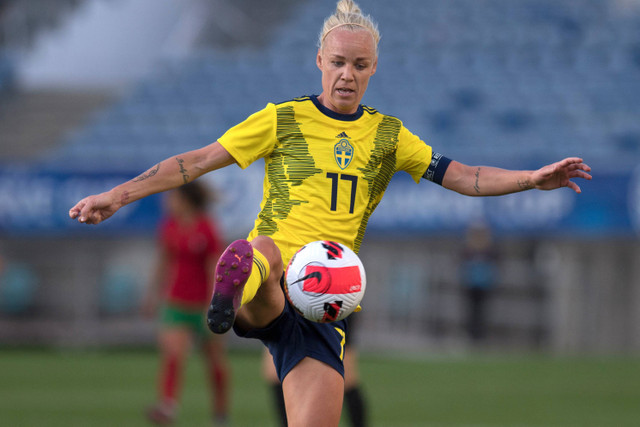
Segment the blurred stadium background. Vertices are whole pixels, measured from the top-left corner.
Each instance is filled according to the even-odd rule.
[[[401,362],[378,363],[380,357],[408,359],[408,379],[413,369],[455,369],[439,356],[463,356],[460,378],[473,367],[510,373],[509,364],[494,367],[507,354],[555,356],[542,378],[565,378],[555,374],[606,370],[620,382],[593,379],[592,405],[581,408],[583,414],[606,394],[614,402],[608,418],[535,418],[517,410],[512,418],[483,418],[481,409],[460,420],[421,413],[406,420],[377,413],[381,425],[636,425],[640,392],[623,381],[638,381],[640,374],[640,168],[640,0],[359,0],[361,7],[378,21],[382,35],[379,67],[362,102],[402,119],[407,127],[444,155],[469,164],[488,164],[511,168],[535,168],[566,156],[581,156],[593,169],[594,181],[581,183],[583,195],[569,191],[531,192],[490,199],[465,198],[429,184],[413,185],[407,176],[396,176],[372,221],[361,253],[370,280],[358,335],[368,377],[394,378],[387,369]],[[151,267],[161,198],[155,196],[129,206],[100,227],[84,227],[69,220],[66,212],[80,197],[107,189],[173,154],[204,146],[263,105],[321,91],[320,75],[315,66],[316,40],[323,18],[335,8],[334,0],[194,0],[175,2],[144,0],[1,0],[0,9],[0,360],[7,360],[1,378],[13,376],[0,391],[8,397],[30,378],[9,367],[60,359],[59,354],[22,352],[26,348],[64,349],[97,369],[111,357],[83,359],[76,350],[137,349],[154,343],[154,322],[139,315],[139,304]],[[497,356],[477,362],[478,348],[470,346],[464,327],[466,313],[459,265],[466,227],[480,221],[491,225],[499,252],[498,278],[489,300],[488,335],[480,353]],[[252,225],[260,201],[262,164],[242,172],[234,166],[203,178],[221,194],[215,212],[228,240],[244,237]],[[257,343],[231,339],[232,349],[244,357],[256,357]],[[597,358],[590,369],[566,357]],[[526,356],[513,372],[535,368]],[[589,385],[564,392],[578,399]],[[492,408],[508,403],[496,396]],[[22,406],[11,406],[17,421]],[[79,414],[72,425],[86,425]],[[532,378],[514,376],[510,384]],[[151,398],[151,379],[144,384]]]

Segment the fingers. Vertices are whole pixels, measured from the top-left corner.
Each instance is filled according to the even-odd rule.
[[[582,178],[587,180],[591,180],[592,178],[592,176],[584,171],[578,170],[579,171],[574,171],[569,173],[569,177],[572,178]]]
[[[86,199],[83,207],[80,212],[79,221],[83,223],[93,224],[97,223],[94,218],[95,214],[94,210],[95,204],[95,199]]]
[[[88,198],[84,198],[73,207],[69,210],[69,215],[71,219],[78,219],[79,222],[91,224],[95,223],[91,217],[92,204]]]
[[[567,158],[560,162],[560,166],[565,168],[567,172],[567,176],[570,178],[580,178],[588,180],[592,180],[592,176],[587,172],[591,172],[591,167],[584,163],[581,158]],[[576,184],[572,183],[573,186],[568,185],[577,192],[580,193],[580,189]],[[575,186],[576,188],[572,187]]]
[[[583,162],[583,159],[578,157],[568,157],[552,165],[551,171],[548,174],[547,178],[551,179],[554,175],[559,180],[558,183],[559,187],[565,186],[571,189],[577,193],[581,193],[581,188],[574,182],[570,180],[574,178],[579,178],[587,180],[591,180],[592,176],[587,172],[591,172],[591,167]]]
[[[78,202],[74,207],[69,210],[69,215],[71,219],[76,219],[80,213],[81,210],[84,205],[84,200],[81,200],[83,201]]]
[[[82,215],[81,213],[79,220],[79,222],[87,224],[95,224],[97,223],[92,215]]]
[[[102,220],[95,215],[85,221],[86,224],[90,224],[93,225],[98,224],[102,222]]]
[[[567,187],[573,190],[577,193],[579,194],[581,193],[581,189],[578,185],[571,181],[568,181],[567,183]]]
[[[97,224],[101,222],[101,220],[99,212],[90,212],[89,214],[80,216],[79,220],[81,223],[90,224]]]
[[[561,166],[565,167],[571,164],[583,164],[583,159],[578,157],[571,157],[563,159],[559,162]]]
[[[587,164],[581,163],[571,163],[567,164],[566,169],[571,171],[576,170],[582,170],[587,172],[591,171],[591,169]]]
[[[571,171],[579,169],[587,172],[591,171],[591,167],[584,163],[583,159],[575,157],[576,158],[567,158],[557,163],[560,168],[563,168]]]

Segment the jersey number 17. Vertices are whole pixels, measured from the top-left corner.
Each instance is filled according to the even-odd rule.
[[[338,181],[351,181],[351,191],[349,212],[350,214],[354,212],[355,200],[357,185],[358,177],[354,175],[333,173],[328,172],[326,175],[327,178],[331,180],[331,204],[330,211],[337,211],[338,185]]]

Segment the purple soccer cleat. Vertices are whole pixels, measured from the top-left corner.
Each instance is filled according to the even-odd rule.
[[[244,286],[251,273],[253,261],[253,248],[247,240],[236,240],[228,246],[219,259],[215,269],[215,280],[212,298],[207,314],[207,323],[209,328],[213,333],[222,334],[228,331],[233,325],[237,311],[241,303]]]

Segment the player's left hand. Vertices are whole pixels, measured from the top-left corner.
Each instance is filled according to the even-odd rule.
[[[572,189],[577,193],[581,193],[581,188],[574,182],[570,180],[573,178],[581,178],[591,180],[592,176],[587,172],[591,172],[591,168],[583,162],[583,158],[571,157],[543,167],[532,173],[532,180],[536,189],[543,190],[550,190],[562,187],[567,187]]]

